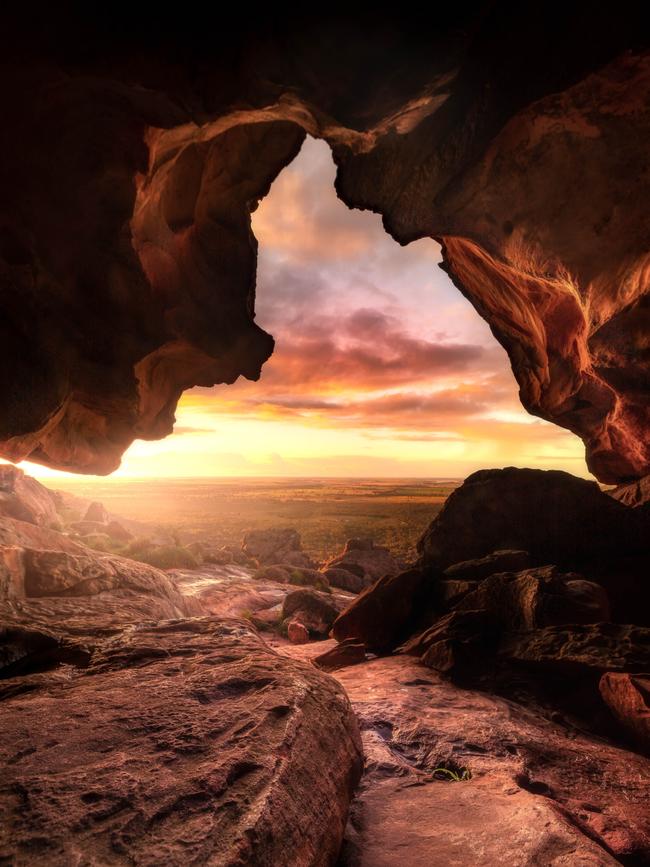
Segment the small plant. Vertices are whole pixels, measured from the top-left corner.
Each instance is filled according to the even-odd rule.
[[[460,768],[456,770],[443,767],[439,767],[434,770],[432,774],[434,777],[439,774],[450,781],[461,782],[469,781],[472,777],[471,771],[467,768]]]
[[[293,585],[302,586],[306,586],[308,583],[304,574],[298,570],[293,570],[289,576],[289,583]]]

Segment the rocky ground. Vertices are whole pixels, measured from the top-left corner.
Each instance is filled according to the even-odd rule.
[[[476,473],[452,496],[421,542],[418,562],[404,565],[370,540],[353,540],[329,563],[313,563],[294,530],[248,533],[238,550],[196,548],[193,566],[163,570],[115,552],[133,537],[133,528],[92,503],[81,517],[52,493],[12,468],[3,468],[0,492],[0,749],[2,755],[0,859],[5,864],[182,864],[389,867],[396,865],[640,865],[650,863],[650,659],[646,579],[649,512],[637,493],[615,492],[621,503],[593,485],[560,473],[514,470]],[[118,543],[103,551],[92,547],[100,528]],[[151,537],[147,550],[172,547],[173,540]]]

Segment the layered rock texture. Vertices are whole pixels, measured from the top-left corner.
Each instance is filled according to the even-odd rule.
[[[432,236],[442,244],[445,269],[486,320],[509,354],[524,404],[530,411],[574,431],[585,440],[590,467],[603,482],[623,482],[644,476],[650,469],[648,445],[647,272],[649,248],[645,215],[650,58],[638,7],[596,10],[582,1],[557,11],[498,1],[396,18],[283,15],[234,18],[216,51],[212,34],[223,29],[218,19],[151,21],[131,11],[128,29],[116,18],[64,19],[52,10],[20,21],[20,12],[6,17],[1,100],[7,122],[0,146],[0,247],[1,323],[0,454],[86,472],[110,472],[134,437],[159,438],[171,432],[176,401],[184,388],[258,377],[274,343],[254,322],[256,242],[250,229],[250,213],[309,133],[328,141],[338,165],[337,192],[346,204],[382,213],[386,229],[401,243]]]
[[[0,832],[0,855],[9,864],[69,864],[83,854],[102,864],[218,864],[223,865],[266,864],[306,867],[332,865],[338,853],[347,818],[348,805],[361,770],[361,749],[357,724],[342,688],[333,679],[302,663],[282,660],[243,622],[198,618],[141,627],[122,632],[105,642],[95,640],[90,663],[79,673],[6,698],[0,704],[3,731],[0,744],[4,773],[0,786],[3,820]]]

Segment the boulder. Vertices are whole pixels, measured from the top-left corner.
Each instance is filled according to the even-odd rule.
[[[198,618],[137,627],[120,633],[95,651],[91,665],[80,675],[11,697],[0,702],[0,760],[4,769],[0,783],[0,851],[9,864],[43,863],[218,864],[228,867],[251,864],[303,867],[333,864],[339,852],[351,797],[363,767],[357,722],[341,685],[312,666],[276,655],[245,622]]]
[[[112,555],[94,553],[89,549],[81,554],[73,554],[63,551],[44,551],[25,548],[23,552],[24,576],[24,589],[26,597],[68,597],[91,596],[111,591],[147,596],[152,599],[162,599],[168,602],[181,614],[192,614],[202,609],[195,601],[182,595],[171,578],[162,571],[147,564]]]
[[[358,574],[358,571],[353,571],[354,565],[352,569],[337,567],[325,567],[322,571],[329,584],[356,594],[361,592],[369,584],[363,576]]]
[[[498,643],[499,628],[497,623],[487,611],[468,610],[470,611],[455,611],[443,617],[422,633],[412,638],[401,647],[400,651],[408,655],[418,656],[424,665],[448,676],[461,676],[470,672],[474,675],[482,672],[485,667],[491,666]]]
[[[637,746],[643,752],[650,755],[650,674],[638,675],[623,673],[607,672],[601,676],[599,685],[600,693],[612,712]]]
[[[35,479],[25,474],[21,469],[9,464],[0,466],[0,516],[19,520],[45,527],[59,530],[63,526],[56,508],[56,502],[50,491]]]
[[[532,565],[530,561],[530,555],[525,551],[502,550],[493,552],[483,557],[454,564],[448,567],[444,571],[445,578],[460,581],[480,581],[495,573],[504,572],[517,572],[528,568]]]
[[[590,565],[603,566],[603,560],[611,563],[624,554],[650,554],[650,515],[644,515],[642,510],[630,510],[603,492],[596,483],[580,479],[565,472],[510,468],[500,470],[482,470],[471,475],[450,496],[417,545],[423,563],[443,570],[462,561],[485,557],[498,550],[513,549],[530,552],[533,565],[554,564],[569,571]]]
[[[102,502],[91,502],[87,509],[83,521],[94,522],[105,524],[110,521],[110,517]]]
[[[297,530],[290,528],[272,528],[261,530],[251,530],[245,534],[242,544],[242,552],[262,566],[282,563],[300,567],[313,568],[314,565],[308,555],[302,549],[300,536]]]
[[[606,623],[551,626],[524,633],[504,635],[499,646],[499,655],[504,660],[541,670],[553,670],[571,675],[612,672],[642,672],[650,670],[650,629],[638,626]]]
[[[309,632],[306,626],[297,619],[290,619],[287,623],[287,636],[289,641],[293,644],[305,644],[309,642],[310,638]]]
[[[364,577],[365,587],[382,577],[396,575],[402,567],[400,563],[387,548],[375,544],[371,538],[355,538],[347,541],[343,552],[327,562],[323,568],[325,570],[340,568]]]
[[[421,617],[432,619],[428,614],[435,583],[428,570],[416,568],[394,575],[387,575],[361,593],[337,619],[332,628],[332,635],[340,642],[346,639],[359,639],[371,653],[387,653],[414,632]]]
[[[332,598],[310,589],[301,589],[289,593],[284,600],[282,610],[283,621],[289,618],[302,624],[312,636],[321,637],[327,636],[335,620],[340,612],[340,608]]]
[[[64,551],[73,554],[87,554],[90,550],[81,543],[75,541],[64,534],[51,529],[23,521],[0,517],[0,547],[27,547],[41,550]]]
[[[552,565],[518,572],[507,572],[492,575],[484,580],[472,591],[466,594],[455,606],[457,610],[485,610],[504,631],[524,631],[546,626],[570,623],[590,623],[609,620],[609,607],[606,593],[601,586],[571,573],[563,574]]]

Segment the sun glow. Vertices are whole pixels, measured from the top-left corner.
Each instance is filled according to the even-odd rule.
[[[174,435],[158,442],[135,441],[114,477],[296,476],[459,477],[482,467],[512,465],[563,469],[587,476],[582,442],[568,432],[528,415],[521,406],[506,354],[495,342],[487,325],[438,268],[439,246],[427,238],[402,248],[384,232],[378,215],[346,209],[332,189],[335,170],[327,145],[309,138],[294,163],[283,171],[253,216],[253,228],[259,242],[257,322],[276,337],[276,349],[257,383],[239,379],[234,385],[192,389],[180,401]],[[39,477],[71,476],[25,462],[27,471]]]

